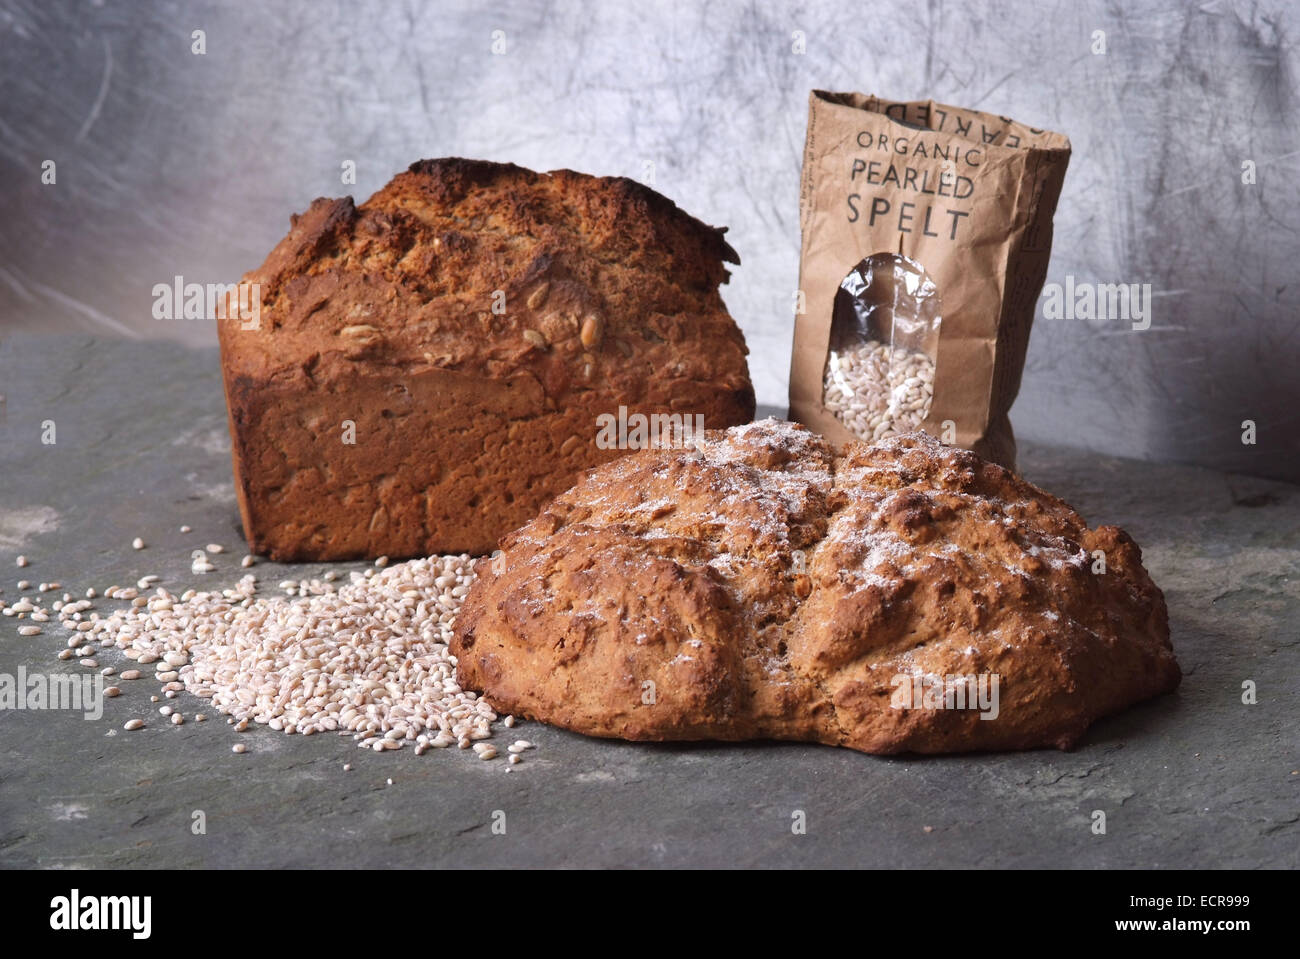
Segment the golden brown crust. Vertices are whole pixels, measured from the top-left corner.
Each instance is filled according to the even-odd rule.
[[[565,170],[543,175],[507,164],[444,158],[417,162],[358,208],[350,198],[315,200],[261,266],[243,279],[260,286],[260,326],[247,331],[236,318],[219,323],[239,501],[252,548],[281,560],[489,551],[501,534],[523,523],[584,469],[618,455],[595,447],[595,418],[625,405],[642,412],[701,413],[710,428],[747,422],[755,409],[744,340],[717,292],[736,256],[717,229],[699,223],[654,191],[626,179],[591,177]],[[356,446],[341,442],[343,420],[356,423]]]
[[[600,468],[503,541],[501,557],[479,561],[478,576],[458,616],[453,650],[462,684],[484,692],[497,709],[593,735],[639,740],[772,738],[817,741],[877,753],[1070,747],[1096,718],[1176,687],[1181,676],[1170,645],[1164,596],[1145,573],[1138,546],[1118,527],[1089,528],[1070,507],[1002,468],[916,432],[872,447],[857,443],[839,450],[800,426],[769,420],[710,435],[698,450],[646,450]],[[998,675],[998,717],[981,720],[979,709],[893,708],[897,676],[961,677]],[[1097,550],[1105,553],[1106,573],[1093,572]]]

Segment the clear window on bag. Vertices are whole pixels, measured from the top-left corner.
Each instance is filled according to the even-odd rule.
[[[835,296],[829,352],[824,378],[823,405],[853,434],[867,441],[878,441],[890,435],[918,429],[930,413],[941,321],[941,304],[937,288],[922,266],[908,257],[893,253],[876,253],[862,260],[845,276]]]

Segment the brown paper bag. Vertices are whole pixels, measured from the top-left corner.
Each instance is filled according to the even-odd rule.
[[[791,416],[835,441],[870,440],[915,427],[1014,469],[1015,449],[1008,413],[1018,391],[1035,305],[1046,275],[1052,236],[1052,219],[1070,155],[1070,141],[1061,134],[1031,128],[1007,118],[926,101],[892,102],[861,94],[812,91],[800,195],[801,247],[799,307],[796,318],[790,386]]]

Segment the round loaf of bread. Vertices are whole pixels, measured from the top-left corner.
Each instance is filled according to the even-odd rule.
[[[1071,747],[1095,719],[1176,687],[1181,675],[1170,645],[1165,600],[1144,569],[1138,544],[1116,526],[1090,529],[1072,508],[1006,470],[919,433],[840,449],[798,425],[768,420],[712,433],[691,449],[648,449],[596,468],[484,559],[458,617],[452,647],[462,685],[483,691],[495,708],[591,735],[639,740],[807,740],[880,753]]]

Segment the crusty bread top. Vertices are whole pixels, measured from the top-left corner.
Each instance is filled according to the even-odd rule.
[[[453,650],[463,684],[484,691],[497,708],[586,732],[635,739],[752,738],[812,739],[875,752],[1011,748],[1073,743],[1094,718],[1177,685],[1179,672],[1171,650],[1164,597],[1143,568],[1138,544],[1116,526],[1089,527],[1067,504],[998,466],[918,432],[839,449],[798,425],[767,420],[708,434],[696,449],[641,451],[604,465],[548,505],[535,520],[501,540],[502,556],[485,560],[458,616]],[[894,676],[984,675],[1001,675],[1003,710],[999,720],[890,707]],[[642,702],[640,685],[650,679],[660,692],[654,709]]]
[[[769,629],[795,616],[817,626],[803,634],[828,647],[815,660],[835,646],[837,624],[855,635],[878,617],[888,619],[869,632],[873,652],[908,655],[929,645],[960,648],[982,635],[1013,644],[1031,626],[1057,635],[1114,629],[1122,618],[1128,639],[1158,645],[1165,637],[1150,621],[1161,595],[1143,569],[1138,544],[1115,526],[1091,530],[1070,506],[997,465],[915,431],[870,444],[850,444],[842,450],[798,424],[769,419],[723,431],[709,431],[695,449],[645,451],[604,465],[547,506],[534,521],[502,539],[508,557],[536,552],[542,570],[560,529],[636,544],[645,556],[710,567],[736,594],[733,607]],[[1091,572],[1091,550],[1104,548],[1109,569],[1104,577]],[[618,589],[611,581],[582,601],[606,602]],[[511,563],[505,578],[525,578],[537,570]],[[574,609],[577,598],[554,596],[554,608]]]
[[[355,360],[412,369],[437,367],[502,379],[523,370],[537,377],[549,398],[603,384],[637,393],[641,372],[629,383],[625,366],[646,372],[671,368],[678,377],[747,386],[744,340],[716,290],[729,277],[723,261],[739,262],[720,229],[706,226],[651,189],[624,178],[600,178],[564,170],[542,174],[507,164],[451,158],[416,162],[358,208],[350,198],[315,200],[306,212],[291,219],[291,231],[245,281],[261,284],[260,329],[243,331],[234,319],[219,324],[227,371],[256,381],[350,375]],[[495,290],[504,294],[504,312],[493,312]]]

